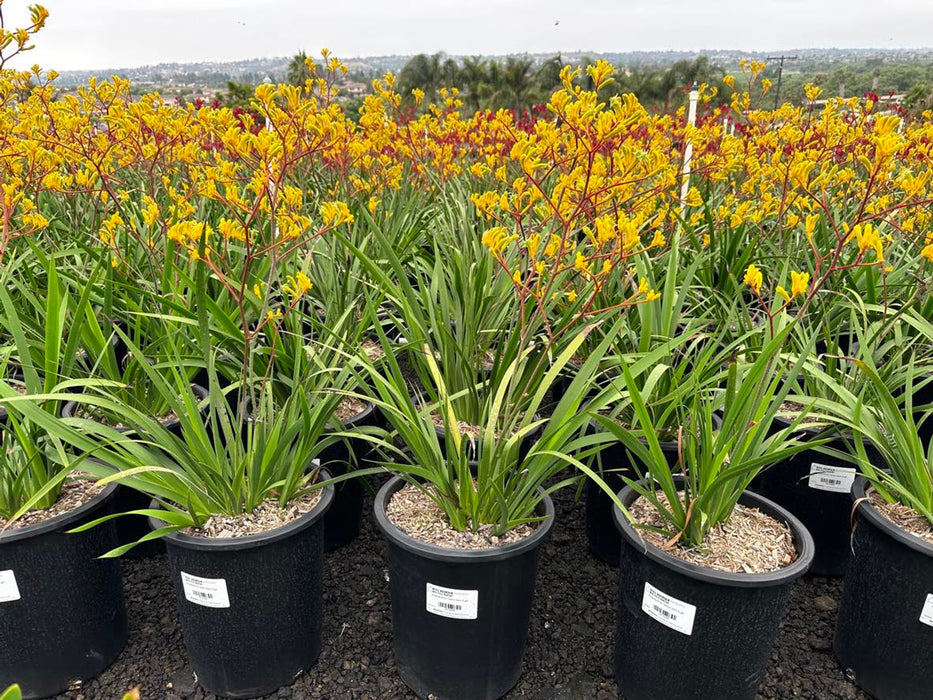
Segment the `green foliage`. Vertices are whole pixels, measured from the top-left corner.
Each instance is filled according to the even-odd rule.
[[[638,494],[652,504],[665,524],[661,533],[687,547],[700,547],[710,529],[729,519],[740,497],[758,473],[767,466],[814,445],[798,443],[793,436],[804,414],[780,431],[772,431],[773,420],[802,364],[802,358],[789,368],[782,367],[779,356],[782,345],[791,329],[788,325],[767,343],[752,363],[740,365],[734,362],[729,365],[722,390],[715,382],[703,384],[692,383],[682,399],[690,422],[678,429],[678,464],[671,468],[660,446],[662,433],[645,404],[645,393],[627,364],[622,365],[625,388],[631,402],[641,437],[607,417],[597,415],[597,421],[637,458],[635,463],[646,465],[646,472],[635,479],[622,477]],[[722,411],[722,427],[716,430],[712,416],[717,409]],[[603,489],[612,493],[604,481],[592,475]],[[612,499],[632,519],[613,493]]]
[[[0,695],[0,700],[22,700],[22,695],[20,687],[15,684],[3,691]]]

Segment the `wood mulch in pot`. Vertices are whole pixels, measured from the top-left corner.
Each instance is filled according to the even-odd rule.
[[[0,516],[0,530],[8,528],[12,530],[37,524],[69,512],[80,507],[98,495],[106,488],[91,480],[77,479],[64,482],[58,500],[50,508],[29,510],[11,524]]]
[[[362,351],[370,361],[376,361],[385,357],[385,351],[381,344],[371,339],[367,339],[362,342],[361,347]]]
[[[206,538],[235,538],[264,533],[284,526],[313,510],[321,498],[321,490],[317,489],[287,503],[285,508],[280,508],[277,500],[272,498],[262,501],[252,512],[235,515],[217,514],[212,515],[198,528],[189,527],[182,530],[183,534]]]
[[[807,407],[802,404],[792,401],[784,401],[775,415],[789,421],[795,420],[799,415],[805,411]],[[802,426],[819,427],[827,427],[828,423],[826,420],[814,415],[808,413],[803,418],[798,425],[798,427]]]
[[[927,543],[933,545],[933,527],[927,519],[911,507],[898,502],[888,503],[876,490],[872,489],[868,492],[868,499],[871,504],[880,515],[904,531],[923,540]]]
[[[669,538],[653,531],[638,529],[638,533],[646,542],[667,553],[684,561],[719,571],[752,574],[773,572],[789,565],[797,559],[797,553],[789,526],[753,507],[737,504],[731,516],[726,522],[716,526],[708,533],[702,548],[689,548],[680,544],[668,545]],[[638,497],[628,509],[637,523],[662,528],[670,527],[662,519],[652,504],[642,497]],[[657,496],[664,506],[669,502],[660,491]]]
[[[365,402],[353,396],[346,396],[338,406],[335,412],[337,417],[341,422],[345,422],[357,416],[365,411],[368,407]]]
[[[494,548],[518,542],[534,533],[535,528],[530,525],[522,525],[501,535],[494,535],[494,525],[483,525],[476,532],[456,530],[450,523],[446,516],[426,491],[411,484],[407,484],[392,495],[386,509],[386,514],[390,521],[411,537],[422,542],[452,549],[475,550]]]
[[[115,422],[104,412],[94,407],[85,408],[79,404],[75,409],[73,414],[75,417],[96,422],[118,430],[125,430],[131,427],[120,422]],[[178,420],[177,414],[171,409],[166,412],[156,416],[152,416],[152,418],[163,425],[173,423]]]
[[[485,429],[484,427],[474,425],[459,419],[456,423],[459,432],[471,442],[477,442],[481,437]],[[437,411],[431,412],[431,418],[435,426],[441,430],[445,430],[445,423],[443,418]]]

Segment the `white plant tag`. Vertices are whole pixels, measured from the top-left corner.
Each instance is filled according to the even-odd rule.
[[[478,590],[465,590],[445,588],[428,582],[426,586],[426,610],[430,613],[449,618],[471,620],[478,618]]]
[[[920,622],[926,625],[933,627],[933,593],[927,595],[924,606],[921,612],[920,618]]]
[[[692,635],[692,632],[696,610],[695,606],[667,595],[646,581],[643,595],[642,610],[651,617],[670,628],[687,635]]]
[[[18,587],[13,570],[4,570],[0,572],[0,603],[9,602],[20,600],[21,596]]]
[[[212,608],[230,608],[230,603],[225,579],[213,579],[197,577],[181,571],[181,578],[186,599],[193,603]]]
[[[849,493],[856,475],[856,469],[852,467],[845,467],[825,465],[812,462],[807,486],[814,489],[840,493]]]

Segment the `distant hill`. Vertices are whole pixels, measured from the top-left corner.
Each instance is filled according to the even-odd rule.
[[[827,49],[799,49],[764,52],[712,49],[697,51],[577,52],[562,52],[561,56],[567,63],[578,63],[585,59],[605,59],[618,68],[664,67],[680,60],[705,55],[713,62],[728,68],[735,66],[741,58],[763,60],[775,55],[797,56],[798,60],[787,67],[791,69],[828,70],[845,65],[870,62],[887,63],[916,63],[933,61],[933,48],[903,49]],[[229,80],[257,84],[267,77],[275,81],[284,78],[290,56],[223,62],[165,63],[128,68],[103,68],[98,70],[60,71],[59,84],[64,87],[83,84],[91,77],[105,78],[116,75],[130,79],[136,86],[184,84],[194,84],[210,87],[224,87]],[[341,57],[354,73],[378,77],[388,71],[398,73],[411,56],[378,56],[350,58]],[[524,55],[538,63],[552,57],[556,52]],[[502,59],[504,55],[490,55],[483,58]],[[455,60],[465,56],[451,55]]]

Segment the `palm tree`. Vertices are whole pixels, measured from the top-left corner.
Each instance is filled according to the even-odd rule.
[[[312,73],[307,64],[307,57],[305,51],[302,50],[295,55],[289,63],[286,75],[286,82],[292,85],[301,87],[305,86],[307,80],[313,77]]]
[[[466,105],[474,110],[479,110],[483,99],[489,94],[489,88],[488,61],[476,56],[463,59],[459,74],[459,85],[464,91],[464,100]]]
[[[534,85],[530,72],[532,65],[532,59],[508,57],[503,64],[495,63],[490,64],[490,82],[494,91],[490,99],[491,106],[510,108],[518,112],[531,105],[534,95]]]
[[[409,97],[414,89],[422,89],[429,99],[433,99],[435,92],[441,87],[442,79],[442,70],[441,61],[443,56],[439,53],[431,56],[424,54],[419,54],[408,60],[400,72],[398,81],[400,93],[405,97]]]
[[[560,86],[560,74],[563,67],[563,62],[560,53],[540,64],[535,74],[534,78],[538,88],[546,95],[549,95]]]

